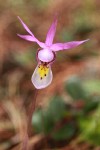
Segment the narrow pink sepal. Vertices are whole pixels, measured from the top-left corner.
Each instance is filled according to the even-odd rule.
[[[18,35],[18,36],[26,40],[36,42],[41,48],[45,48],[46,47],[44,43],[39,41],[30,30],[27,26],[21,19],[18,15],[18,18],[25,29],[31,36],[25,35],[16,34]]]
[[[50,49],[53,51],[57,51],[70,49],[75,47],[83,43],[88,41],[89,39],[82,41],[75,41],[63,43],[56,43],[52,45],[51,45]]]
[[[21,38],[22,38],[26,40],[35,42],[33,37],[29,35],[24,35],[16,34]]]
[[[33,34],[27,26],[18,15],[18,18],[25,29],[29,34],[33,35]]]
[[[55,17],[53,22],[49,29],[49,31],[48,31],[45,44],[48,46],[50,46],[53,42],[54,37],[55,35],[57,23],[57,18]]]

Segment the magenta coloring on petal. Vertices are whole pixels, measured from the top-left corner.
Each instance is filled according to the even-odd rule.
[[[48,46],[51,46],[52,45],[55,34],[56,30],[57,23],[57,19],[55,18],[51,26],[50,27],[48,32],[47,35],[45,44]]]
[[[18,16],[18,18],[25,29],[30,35],[20,35],[20,34],[17,34],[20,37],[26,40],[28,40],[28,41],[33,41],[33,42],[36,42],[41,48],[45,48],[46,46],[45,43],[41,42],[34,36],[34,34],[30,31],[30,29],[27,27],[27,25],[22,21],[21,18]],[[30,36],[31,35],[31,36]]]
[[[51,51],[56,51],[65,50],[77,47],[78,46],[81,44],[83,44],[83,43],[88,41],[89,39],[81,41],[74,41],[63,43],[59,43],[51,44],[53,45],[49,48],[53,50]]]

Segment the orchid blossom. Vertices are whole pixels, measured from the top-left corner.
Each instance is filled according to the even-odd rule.
[[[49,29],[48,33],[47,34],[45,43],[39,41],[30,30],[27,26],[21,19],[22,18],[18,17],[25,30],[28,32],[28,35],[22,35],[18,34],[18,36],[24,39],[32,42],[36,42],[41,48],[37,51],[37,60],[38,64],[33,74],[31,79],[33,84],[34,85],[36,89],[41,89],[47,87],[52,81],[53,76],[51,68],[51,65],[54,61],[56,57],[56,52],[62,50],[67,50],[75,47],[89,40],[77,41],[76,41],[61,43],[57,43],[53,44],[53,40],[55,35],[57,23],[57,19],[55,18],[52,24]]]

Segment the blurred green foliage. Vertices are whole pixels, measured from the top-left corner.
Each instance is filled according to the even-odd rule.
[[[38,9],[42,9],[46,7],[47,7],[47,6],[50,2],[52,0],[42,0],[36,1],[38,0],[32,0],[36,7],[37,5]]]
[[[94,144],[95,145],[100,145],[100,118],[99,120],[100,116],[100,105],[98,105],[98,107],[91,116],[87,116],[87,117],[85,116],[84,118],[80,118],[79,121],[79,127],[81,132],[80,137],[81,140],[86,140],[90,143]]]
[[[30,49],[28,49],[28,50],[23,53],[24,52],[19,51],[15,53],[13,53],[13,56],[15,61],[22,66],[28,66],[30,64],[34,63],[36,60],[36,56],[35,58],[36,53],[37,52]]]
[[[68,140],[73,137],[76,134],[77,128],[79,132],[77,133],[81,141],[87,141],[93,144],[95,144],[100,145],[100,123],[99,119],[100,111],[99,100],[100,102],[100,93],[97,89],[97,92],[99,92],[97,96],[95,95],[93,95],[93,88],[92,86],[91,88],[91,92],[88,93],[88,88],[89,87],[85,86],[91,82],[80,81],[82,80],[75,76],[72,77],[68,79],[64,87],[67,94],[69,94],[73,101],[71,104],[66,103],[61,96],[54,96],[50,102],[47,108],[43,110],[44,109],[37,109],[33,116],[32,123],[33,123],[33,127],[36,132],[37,133],[41,133],[41,132],[55,140]],[[97,82],[97,86],[98,88],[98,84]],[[95,85],[94,87],[96,87],[96,83]],[[98,138],[98,139],[96,138],[97,136]],[[90,86],[89,89],[90,91]]]
[[[71,96],[73,99],[78,100],[82,100],[83,98],[83,100],[87,99],[87,94],[88,94],[84,88],[82,86],[81,80],[76,77],[71,77],[67,82],[67,84],[65,84],[66,93],[67,91]]]
[[[87,91],[87,92],[92,93],[99,93],[100,91],[100,80],[98,79],[99,80],[95,79],[96,80],[92,79],[91,80],[87,80],[83,83],[85,88]]]
[[[67,119],[71,117],[72,116],[70,111],[67,110],[69,110],[69,106],[66,106],[66,104],[60,96],[55,96],[50,102],[50,103],[47,108],[46,110],[42,110],[40,109],[36,110],[36,112],[34,113],[32,121],[33,125],[34,128],[36,132],[41,133],[41,132],[46,134],[47,135],[48,135],[54,139],[59,140],[69,139],[75,132],[75,129],[77,128],[74,127],[72,122],[67,121]],[[62,124],[62,120],[66,120],[64,125]],[[73,125],[73,129],[72,127]]]
[[[71,138],[71,136],[72,138],[75,133],[76,127],[75,129],[74,124],[69,122],[69,123],[64,124],[63,127],[61,127],[58,131],[54,132],[53,133],[52,135],[53,139],[58,140],[67,140]]]

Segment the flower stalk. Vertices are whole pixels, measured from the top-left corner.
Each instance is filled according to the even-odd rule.
[[[34,94],[35,92],[34,97],[34,98],[29,107],[28,114],[28,115],[27,119],[28,117],[27,122],[27,130],[26,131],[24,140],[22,144],[22,150],[29,150],[29,139],[31,135],[31,128],[32,120],[32,116],[35,110],[36,106],[36,100],[38,92],[38,91],[36,88]]]

